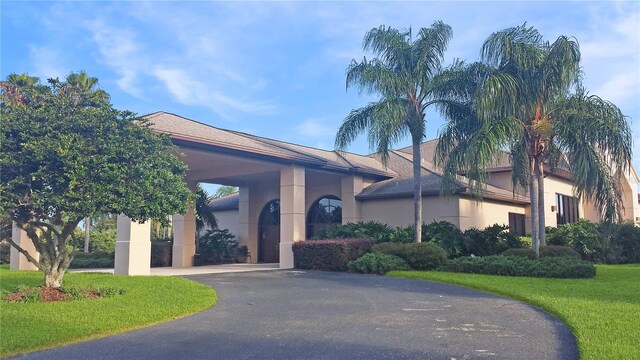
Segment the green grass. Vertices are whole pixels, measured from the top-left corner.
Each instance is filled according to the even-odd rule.
[[[106,287],[115,287],[127,290],[125,294],[101,299],[51,303],[11,303],[1,302],[0,307],[0,323],[2,334],[0,338],[0,356],[4,357],[17,354],[122,332],[185,316],[205,309],[213,305],[217,299],[215,291],[207,286],[182,278],[175,277],[141,276],[115,276],[110,274],[92,273],[67,273],[64,280],[65,286]],[[0,288],[12,290],[18,285],[40,286],[44,277],[41,272],[6,270],[6,266],[0,266]]]
[[[401,277],[450,283],[485,291],[524,301],[542,309],[557,317],[569,326],[577,338],[581,359],[640,359],[640,265],[598,265],[596,278],[589,279],[553,279],[509,277],[441,272],[396,271],[386,274],[395,277]]]

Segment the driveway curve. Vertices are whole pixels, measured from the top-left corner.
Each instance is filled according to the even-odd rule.
[[[122,334],[24,355],[28,359],[267,359],[551,359],[558,360],[579,358],[575,338],[567,327],[555,318],[526,304],[460,287],[433,282],[354,274],[298,271],[271,271],[263,272],[201,275],[187,277],[213,287],[218,291],[219,300],[216,306],[191,316],[155,326]]]

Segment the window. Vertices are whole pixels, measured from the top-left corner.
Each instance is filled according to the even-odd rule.
[[[578,203],[578,199],[574,197],[569,196],[556,193],[557,219],[557,225],[559,225],[577,222],[579,218]]]
[[[340,199],[334,196],[324,196],[313,203],[309,210],[307,218],[307,230],[306,234],[307,238],[313,238],[317,232],[327,228],[336,226],[342,224],[342,203]]]
[[[509,213],[509,232],[516,235],[521,236],[526,236],[525,229],[525,215],[516,213]]]

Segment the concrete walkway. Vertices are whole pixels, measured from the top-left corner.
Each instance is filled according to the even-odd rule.
[[[218,289],[219,303],[212,308],[182,319],[127,333],[26,355],[27,359],[148,359],[152,360],[199,359],[477,359],[561,360],[578,358],[575,339],[567,327],[553,317],[523,303],[451,285],[423,281],[354,274],[294,271],[265,271],[228,274],[197,275],[190,278]]]
[[[150,275],[163,276],[184,276],[191,275],[214,274],[226,273],[247,272],[260,271],[279,270],[279,263],[268,263],[252,264],[238,263],[236,264],[229,264],[187,267],[183,268],[165,267],[157,267],[151,268]],[[92,272],[113,273],[115,269],[72,269],[71,272]]]

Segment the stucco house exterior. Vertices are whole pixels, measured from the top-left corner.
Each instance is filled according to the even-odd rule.
[[[182,154],[180,159],[189,166],[186,182],[192,189],[200,182],[240,187],[239,192],[216,200],[213,204],[220,228],[228,228],[241,243],[248,246],[252,262],[279,263],[281,268],[293,268],[292,243],[310,238],[320,229],[333,224],[375,220],[394,227],[411,225],[413,220],[412,163],[411,148],[405,148],[391,151],[386,166],[375,156],[323,150],[214,127],[169,113],[157,112],[146,116],[154,132],[169,135]],[[530,209],[528,195],[514,192],[511,186],[511,170],[507,153],[490,171],[489,182],[482,201],[475,200],[464,177],[460,177],[452,196],[441,197],[441,173],[432,162],[436,141],[422,143],[422,180],[423,222],[446,220],[464,230],[472,227],[481,228],[498,223],[508,225],[511,231],[520,234],[527,234]],[[598,211],[587,201],[574,198],[570,172],[562,165],[545,178],[546,225],[554,226],[584,218],[594,221],[601,219]],[[149,274],[150,260],[150,225],[133,222],[124,216],[118,216],[117,227],[115,274]],[[195,250],[195,213],[191,212],[173,215],[174,246],[172,263],[174,267],[192,267]],[[640,207],[637,188],[639,177],[632,168],[628,173],[616,173],[624,193],[624,220],[640,221]],[[20,254],[12,252],[11,269],[27,269],[31,266]],[[21,230],[14,228],[13,238],[29,251],[35,250]]]

